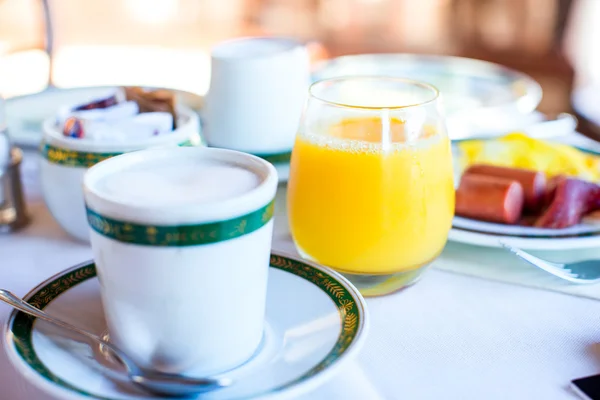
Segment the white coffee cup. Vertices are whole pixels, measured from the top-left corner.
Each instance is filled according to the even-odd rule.
[[[274,155],[291,151],[306,98],[310,81],[309,56],[306,47],[301,43],[291,39],[275,37],[251,37],[231,40],[221,43],[212,49],[211,76],[210,85],[202,115],[205,138],[209,146],[233,149],[259,155]]]
[[[230,150],[203,148],[165,148],[134,152],[108,159],[90,168],[84,178],[84,193],[91,233],[90,237],[99,278],[102,285],[102,299],[111,340],[142,366],[177,373],[193,370],[195,374],[214,374],[234,367],[249,359],[262,340],[272,229],[273,202],[277,185],[277,175],[273,165],[252,155]]]

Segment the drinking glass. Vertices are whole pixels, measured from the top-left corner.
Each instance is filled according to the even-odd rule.
[[[303,257],[340,271],[368,297],[387,294],[414,283],[444,248],[454,213],[455,200],[451,146],[446,130],[442,103],[437,89],[428,84],[406,79],[362,76],[327,79],[312,84],[292,154],[288,194],[288,207],[290,228],[297,249]]]

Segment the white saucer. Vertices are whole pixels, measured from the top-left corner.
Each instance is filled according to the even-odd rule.
[[[207,394],[201,399],[236,399],[277,398],[295,396],[313,389],[329,378],[358,352],[364,341],[367,329],[366,303],[357,290],[341,276],[325,268],[278,254],[271,255],[265,334],[261,346],[253,358],[243,365],[223,374],[237,382],[233,386]],[[6,325],[5,334],[9,358],[18,370],[32,383],[58,398],[115,400],[146,399],[148,395],[131,386],[121,374],[118,366],[98,349],[89,345],[81,338],[18,312],[13,312]],[[100,335],[106,331],[99,291],[100,285],[92,262],[87,262],[64,271],[42,283],[27,295],[26,299],[41,309]]]

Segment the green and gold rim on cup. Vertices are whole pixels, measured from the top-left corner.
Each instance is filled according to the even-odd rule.
[[[88,222],[91,228],[97,233],[114,240],[131,244],[166,247],[179,247],[211,244],[239,237],[253,232],[261,228],[272,219],[274,211],[275,199],[264,206],[250,213],[231,219],[214,222],[197,224],[166,226],[139,224],[115,219],[104,216],[88,208],[86,209]]]
[[[44,142],[42,142],[40,148],[41,156],[51,163],[60,165],[87,168],[91,167],[96,164],[107,159],[123,154],[123,152],[90,152],[73,150],[60,147]],[[177,145],[182,147],[195,146],[199,145],[200,140],[189,139]]]
[[[67,149],[52,145],[45,142],[41,144],[40,151],[43,157],[50,162],[54,164],[88,168],[96,164],[109,158],[123,154],[123,152],[89,152]],[[291,159],[291,151],[286,152],[263,154],[252,154],[258,157],[273,164],[280,164],[289,163]],[[179,144],[179,146],[194,146],[198,145],[193,140],[188,140]]]
[[[293,153],[290,151],[278,153],[262,154],[252,154],[260,158],[273,164],[276,164],[289,163],[291,159],[291,154],[292,154]]]
[[[255,156],[271,163],[272,164],[285,164],[290,162],[291,160],[292,151],[290,150],[288,151],[272,153],[263,153],[247,152],[247,153]],[[246,152],[241,150],[235,150],[237,151]],[[210,145],[207,147],[215,147]],[[218,146],[214,148],[219,148]]]
[[[363,332],[366,328],[366,312],[365,305],[357,290],[335,272],[291,258],[283,254],[271,253],[270,267],[292,274],[315,285],[332,300],[339,314],[341,328],[335,344],[326,356],[319,362],[300,376],[278,387],[254,396],[259,397],[280,392],[301,384],[334,365],[353,350],[358,344],[359,338],[364,338]],[[110,398],[98,396],[63,380],[47,367],[40,359],[33,344],[33,335],[36,318],[15,310],[8,320],[6,327],[6,336],[9,345],[19,358],[36,374],[53,384],[69,392],[93,399],[102,400],[118,400]],[[51,302],[65,292],[84,282],[97,277],[94,263],[90,261],[71,268],[48,279],[25,296],[25,301],[42,310]]]

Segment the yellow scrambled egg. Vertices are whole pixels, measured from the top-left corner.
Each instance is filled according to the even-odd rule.
[[[459,143],[459,162],[462,169],[474,164],[490,164],[518,168],[530,169],[545,172],[548,176],[563,175],[573,176],[592,181],[600,181],[600,157],[584,152],[567,145],[531,138],[521,133],[512,133],[501,138],[492,140],[479,140],[467,141]]]

